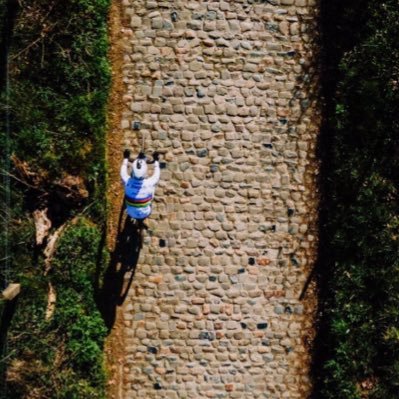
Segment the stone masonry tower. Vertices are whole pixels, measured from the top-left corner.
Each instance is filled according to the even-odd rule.
[[[313,0],[170,0],[122,0],[124,43],[124,110],[121,125],[124,133],[123,144],[137,152],[143,133],[147,150],[160,150],[166,165],[162,171],[152,215],[133,281],[121,314],[125,351],[121,399],[237,398],[306,399],[310,391],[308,342],[312,337],[314,302],[311,291],[303,302],[300,297],[314,259],[317,198],[315,149],[318,127],[312,40],[315,36],[316,5]],[[142,124],[139,132],[130,128],[135,120]]]

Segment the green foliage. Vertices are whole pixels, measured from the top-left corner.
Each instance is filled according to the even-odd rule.
[[[315,369],[315,397],[351,399],[370,398],[397,399],[399,379],[399,344],[396,330],[399,325],[399,227],[398,222],[399,188],[399,140],[399,126],[397,116],[399,105],[399,45],[397,39],[399,32],[399,11],[396,1],[375,2],[367,1],[341,1],[324,3],[325,50],[330,61],[324,81],[326,98],[326,123],[324,127],[324,193],[322,236],[324,244],[324,266],[321,279],[322,291],[321,306],[324,313],[317,350],[323,354]],[[366,22],[361,26],[356,23],[357,17]]]
[[[33,397],[57,399],[105,398],[105,377],[103,350],[106,329],[95,302],[95,288],[104,260],[102,233],[97,224],[103,225],[105,205],[105,139],[106,105],[110,79],[110,72],[107,60],[107,19],[109,0],[75,0],[59,1],[37,0],[29,1],[21,0],[13,31],[10,52],[10,87],[11,151],[34,171],[38,171],[51,182],[68,174],[77,175],[83,178],[89,190],[87,219],[79,218],[66,229],[58,244],[52,271],[48,276],[43,276],[44,266],[40,248],[35,247],[35,231],[31,215],[32,200],[40,196],[51,199],[54,194],[32,189],[12,178],[10,220],[8,237],[0,230],[0,245],[3,249],[5,239],[9,239],[13,281],[21,282],[22,290],[8,336],[8,397],[15,399]],[[49,282],[54,286],[57,295],[56,310],[50,322],[45,320]],[[0,152],[4,148],[5,136],[4,114],[5,90],[0,86]],[[82,211],[81,206],[63,213],[59,209],[54,221],[54,227]],[[3,28],[6,16],[5,1],[0,0],[0,27]],[[0,167],[5,164],[2,152]]]
[[[36,0],[28,6],[21,9],[14,34],[11,55],[11,101],[13,150],[19,157],[37,168],[44,168],[54,179],[63,173],[78,174],[86,179],[93,191],[95,187],[102,187],[104,183],[104,165],[98,161],[104,159],[104,138],[105,108],[110,76],[107,60],[107,43],[106,18],[109,0],[71,0],[51,3],[43,0]]]
[[[105,394],[105,375],[103,353],[103,346],[107,331],[94,300],[94,278],[97,267],[102,266],[96,264],[99,251],[103,250],[100,229],[82,218],[67,228],[59,242],[53,264],[53,269],[48,279],[44,280],[40,272],[30,275],[24,274],[22,295],[18,306],[20,310],[15,316],[9,341],[14,349],[13,357],[14,361],[23,362],[23,367],[16,381],[12,380],[9,389],[15,398],[26,397],[30,391],[40,388],[42,397],[66,399],[87,397],[103,398]],[[51,321],[45,321],[45,314],[49,281],[55,287],[57,295],[56,309]],[[11,374],[15,373],[11,362]]]
[[[52,278],[54,285],[62,288],[57,300],[58,306],[54,317],[55,329],[70,326],[66,332],[67,339],[65,349],[69,360],[72,364],[75,372],[80,373],[81,379],[87,378],[98,384],[104,383],[104,374],[102,356],[102,349],[107,330],[94,300],[95,293],[94,288],[97,265],[96,262],[100,251],[104,251],[101,239],[101,231],[84,219],[80,219],[76,225],[70,226],[61,239],[57,252],[57,256],[53,261],[54,272]]]

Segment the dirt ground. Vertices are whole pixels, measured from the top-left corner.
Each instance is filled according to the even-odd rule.
[[[123,133],[120,125],[123,108],[123,94],[124,90],[122,69],[123,61],[123,38],[121,8],[120,2],[116,0],[111,3],[109,18],[109,34],[110,42],[109,59],[111,64],[112,76],[112,83],[108,106],[107,156],[108,170],[108,187],[107,191],[108,213],[108,221],[107,242],[108,248],[111,252],[115,245],[117,232],[119,215],[123,199],[122,188],[119,176],[119,167],[122,159],[123,141]],[[121,319],[121,309],[118,309],[115,324],[107,340],[105,350],[107,362],[107,368],[109,372],[108,391],[108,399],[122,399],[121,390],[123,386],[122,382],[123,374],[124,341],[123,332],[123,323]]]

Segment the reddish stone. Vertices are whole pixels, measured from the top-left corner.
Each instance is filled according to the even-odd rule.
[[[224,306],[224,313],[227,315],[232,315],[233,309],[233,305],[227,304],[225,305]]]
[[[182,181],[180,185],[181,187],[186,189],[190,187],[190,186],[189,182],[185,181]]]
[[[218,339],[222,339],[224,336],[224,332],[222,331],[216,331],[216,338]]]
[[[163,276],[161,275],[154,275],[156,276],[151,276],[149,277],[149,281],[156,284],[160,284],[163,280]]]
[[[232,392],[234,389],[234,384],[225,384],[225,388],[227,392]]]
[[[280,297],[285,297],[285,291],[280,290],[276,290],[274,291],[265,291],[264,294],[265,298],[269,299],[273,297],[282,298]]]
[[[165,375],[166,373],[166,369],[162,367],[156,367],[155,369],[156,373],[158,373],[160,375]]]
[[[257,261],[258,265],[262,266],[266,266],[270,264],[271,260],[270,262],[270,259],[266,258],[259,258]]]

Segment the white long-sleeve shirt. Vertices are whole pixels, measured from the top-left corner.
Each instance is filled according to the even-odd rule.
[[[151,177],[140,179],[131,176],[128,172],[128,159],[124,159],[121,166],[120,175],[125,186],[125,199],[127,212],[130,217],[137,219],[143,219],[147,217],[151,214],[151,208],[156,186],[160,178],[160,168],[158,160],[154,162],[154,172]]]

